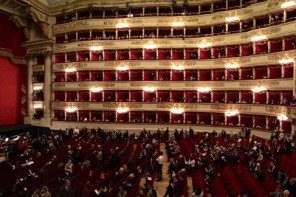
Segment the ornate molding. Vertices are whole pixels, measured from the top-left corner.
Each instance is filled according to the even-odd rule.
[[[83,108],[81,109],[89,107],[89,103],[79,102],[54,102],[52,104],[54,109],[55,108],[63,108],[72,107]]]
[[[281,27],[266,27],[268,28],[263,28],[250,31],[251,32],[246,32],[245,34],[241,35],[241,39],[249,39],[253,36],[260,35],[270,35],[275,34],[281,32]]]
[[[222,58],[214,60],[214,64],[217,64],[215,65],[220,64],[218,65],[222,64],[233,63],[244,64],[250,62],[251,62],[251,58],[249,57],[239,57],[237,58]]]
[[[218,110],[223,111],[232,110],[245,111],[249,112],[253,109],[252,108],[250,105],[234,104],[213,104],[209,107],[213,110]]]
[[[284,106],[266,106],[265,109],[266,111],[271,113],[286,114],[288,112],[287,108]]]
[[[277,53],[275,53],[271,55],[268,55],[268,60],[279,61],[277,60],[285,59],[294,58],[296,55],[296,51],[294,50],[290,51],[283,52]]]
[[[110,83],[106,82],[108,83],[104,82],[106,83],[102,82],[104,83],[100,82],[79,82],[78,85],[78,87],[86,87],[90,89],[90,88],[95,87],[103,87],[101,88],[106,87],[114,87],[115,85],[115,83]]]
[[[30,26],[30,22],[24,18],[20,17],[16,15],[11,15],[9,19],[11,21],[18,27],[23,29],[24,35],[26,40],[30,40],[32,35],[32,28]]]
[[[185,83],[185,87],[198,87],[202,86],[206,87],[210,86],[208,87],[224,87],[226,85],[225,82],[218,82],[204,81],[201,81],[197,82]]]
[[[279,86],[280,82],[279,84],[279,81],[248,81],[244,82],[240,82],[239,85],[239,86],[244,87],[250,87],[259,86],[272,87]]]
[[[27,53],[30,54],[47,54],[47,55],[52,53],[52,48],[53,42],[50,40],[44,40],[40,41],[32,42],[27,42],[27,43],[23,45],[27,50]]]
[[[71,63],[59,64],[55,64],[53,68],[55,70],[65,70],[67,68],[76,68],[78,70],[82,68],[86,68],[87,67],[87,63],[83,63],[79,62],[80,63]]]
[[[67,31],[71,31],[76,30],[80,28],[88,28],[89,26],[89,22],[87,21],[74,21],[76,22],[64,23],[66,24],[55,25],[53,28],[55,34],[61,32]]]

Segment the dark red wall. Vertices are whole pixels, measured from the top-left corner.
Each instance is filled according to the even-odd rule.
[[[18,65],[11,63],[9,59],[0,56],[0,125],[18,124],[22,122],[21,106],[21,102],[24,102],[24,96],[22,92],[21,88],[26,88],[26,76],[27,74],[25,65]]]

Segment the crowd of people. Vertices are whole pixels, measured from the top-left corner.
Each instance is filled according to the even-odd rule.
[[[144,130],[136,134],[131,134],[127,131],[108,132],[101,129],[71,128],[64,131],[57,131],[50,134],[35,137],[28,135],[19,136],[13,139],[1,138],[1,146],[6,147],[8,160],[0,163],[1,176],[0,185],[0,196],[46,196],[116,196],[120,197],[131,196],[139,193],[139,186],[141,179],[145,178],[145,187],[140,195],[152,197],[156,197],[156,191],[153,185],[153,181],[163,181],[163,164],[168,161],[168,172],[170,178],[165,196],[188,196],[187,178],[191,175],[194,180],[198,171],[200,178],[204,181],[204,185],[193,181],[193,192],[193,196],[204,196],[208,194],[215,195],[218,190],[214,187],[218,176],[223,178],[223,170],[228,169],[233,170],[241,166],[249,172],[257,179],[259,184],[265,184],[267,176],[274,180],[276,187],[266,189],[271,196],[296,196],[296,179],[281,168],[281,156],[287,154],[295,154],[294,138],[277,131],[272,132],[269,140],[251,136],[250,129],[244,129],[236,135],[231,136],[224,131],[218,133],[214,131],[210,133],[195,133],[193,129],[185,130],[175,130],[171,135],[168,128],[163,133],[159,130],[154,133]],[[165,142],[165,148],[168,160],[160,149],[160,142]],[[241,188],[239,195],[250,195],[247,190]],[[234,191],[225,191],[232,195]]]

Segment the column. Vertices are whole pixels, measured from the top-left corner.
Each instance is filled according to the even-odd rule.
[[[51,60],[52,60],[51,56],[52,56],[51,52],[47,52],[45,55],[45,64],[44,85],[44,118],[49,119],[50,119],[51,109],[51,84],[52,78],[51,80],[52,74],[52,64]]]
[[[28,74],[27,95],[27,116],[25,122],[26,123],[30,124],[34,113],[33,104],[33,92],[32,81],[33,71],[34,59],[29,57],[28,60],[28,69],[27,76]]]
[[[238,115],[238,126],[242,125],[241,124],[241,117],[239,113]]]

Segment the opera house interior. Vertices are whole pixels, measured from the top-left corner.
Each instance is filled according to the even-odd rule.
[[[296,52],[296,0],[92,0],[0,0],[0,196],[57,197],[77,196],[122,197],[203,197],[254,197],[296,197]]]

